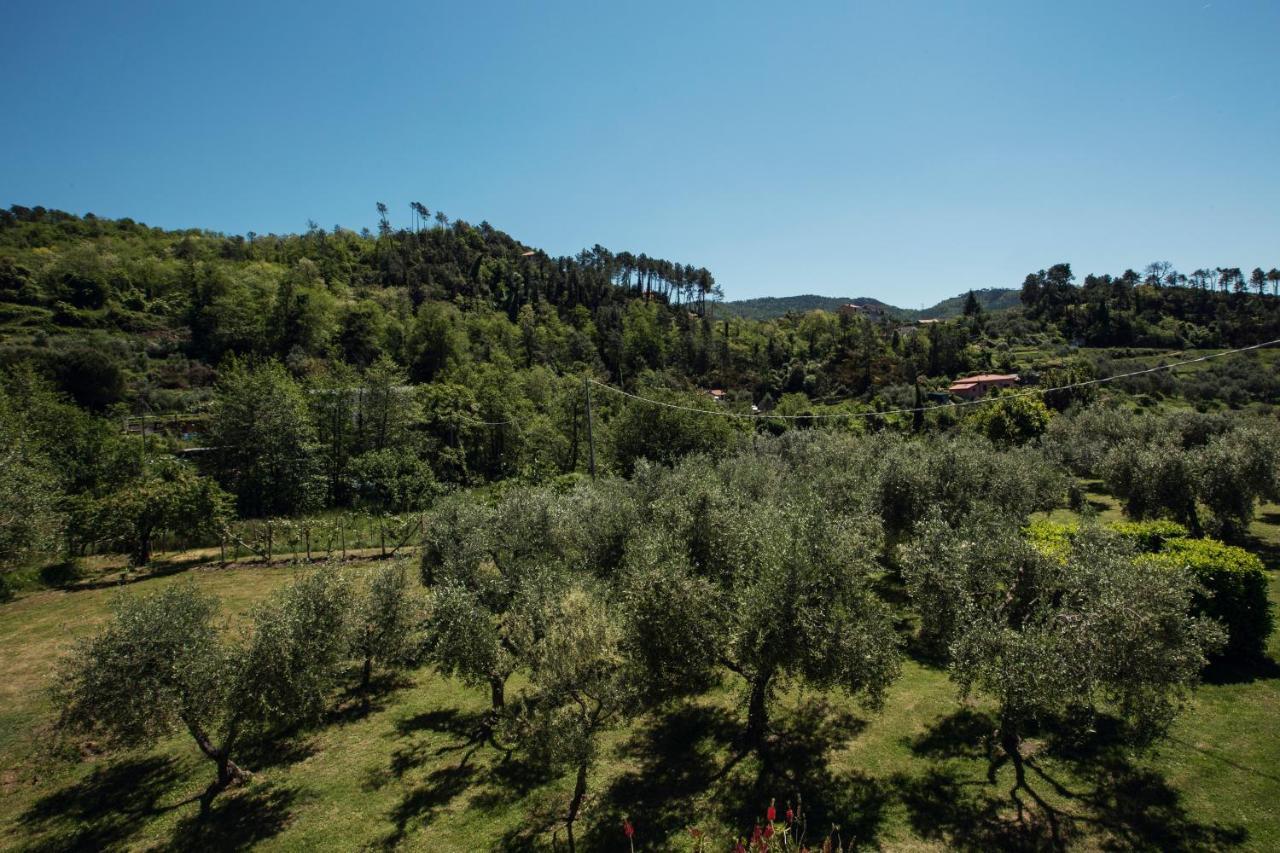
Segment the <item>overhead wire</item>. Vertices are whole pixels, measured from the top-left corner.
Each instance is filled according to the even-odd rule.
[[[877,411],[783,415],[761,412],[733,412],[702,408],[649,398],[588,378],[589,382],[601,388],[630,399],[666,408],[722,417],[756,420],[806,420],[871,417],[925,412],[987,404],[1007,399],[1039,395],[1097,385],[1162,371],[1280,344],[1280,338],[1265,342],[1124,373],[1045,388],[1030,388],[1007,394],[970,400],[954,401],[936,405]]]

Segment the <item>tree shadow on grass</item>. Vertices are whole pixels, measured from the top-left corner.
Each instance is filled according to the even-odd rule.
[[[1261,680],[1270,680],[1280,678],[1280,665],[1270,656],[1242,660],[1222,658],[1212,661],[1202,674],[1202,681],[1208,685],[1246,684]]]
[[[101,850],[124,844],[151,818],[182,803],[161,804],[160,800],[172,791],[180,778],[174,759],[152,756],[124,760],[97,767],[84,779],[43,797],[32,805],[19,819],[27,832],[46,836],[28,844],[24,849],[44,853],[59,851]]]
[[[276,784],[260,783],[226,794],[214,801],[213,811],[204,819],[198,813],[184,819],[178,827],[170,845],[173,850],[236,851],[245,850],[280,833],[287,826],[296,794],[292,788]]]
[[[680,832],[700,816],[691,813],[690,800],[711,788],[729,767],[721,755],[741,732],[741,721],[725,708],[683,703],[669,711],[647,718],[619,748],[620,757],[634,763],[635,769],[620,775],[598,797],[583,835],[584,850],[616,849],[623,820],[627,817],[640,827],[641,849],[651,849],[654,842]]]
[[[364,786],[371,789],[381,788],[393,778],[402,779],[420,768],[432,767],[419,783],[412,785],[388,816],[395,828],[379,842],[382,848],[394,848],[403,842],[414,824],[426,824],[458,797],[476,789],[469,806],[482,810],[496,807],[518,799],[550,780],[553,775],[527,764],[502,757],[498,760],[471,760],[490,743],[480,736],[489,718],[488,712],[467,713],[453,709],[441,709],[416,715],[396,722],[396,736],[409,741],[393,751],[390,766],[386,771],[376,770],[369,773]],[[443,745],[434,740],[414,737],[427,732],[448,735],[454,742]]]
[[[995,721],[990,715],[968,708],[964,708],[941,719],[919,736],[907,741],[914,755],[936,759],[968,758],[973,759],[989,757],[988,741],[995,728]]]
[[[380,846],[386,849],[394,849],[402,843],[413,823],[427,823],[440,811],[469,788],[480,771],[474,764],[457,766],[451,764],[428,773],[422,784],[413,786],[388,815],[395,828],[381,840]]]
[[[1242,545],[1261,559],[1266,569],[1275,571],[1280,568],[1280,545],[1279,545],[1251,534],[1245,536]],[[1263,513],[1260,520],[1268,524],[1280,526],[1280,513],[1274,512]]]
[[[949,849],[1029,851],[1055,849],[1087,836],[1088,847],[1110,850],[1208,851],[1226,849],[1244,844],[1248,836],[1244,828],[1196,822],[1181,803],[1181,795],[1158,772],[1135,764],[1114,720],[1098,719],[1095,731],[1086,738],[1050,737],[1042,753],[1026,759],[1030,790],[1051,790],[1070,803],[1070,814],[1051,806],[1053,822],[1041,807],[1018,808],[1005,786],[1012,783],[1007,768],[998,785],[961,777],[957,763],[938,764],[919,777],[898,775],[894,783],[914,832],[924,839],[943,842]],[[911,745],[916,755],[943,760],[989,760],[986,745],[992,719],[965,708],[940,720]],[[1069,783],[1058,776],[1057,766],[1069,771]]]
[[[1248,836],[1245,827],[1199,822],[1193,818],[1182,803],[1181,794],[1158,772],[1133,762],[1132,753],[1120,736],[1121,724],[1113,718],[1103,717],[1097,721],[1095,734],[1086,739],[1067,739],[1049,742],[1053,756],[1070,768],[1072,776],[1084,783],[1080,792],[1071,792],[1039,764],[1033,766],[1033,770],[1060,793],[1074,798],[1084,807],[1085,819],[1106,836],[1105,849],[1120,850],[1205,851],[1229,849],[1243,844]]]
[[[602,792],[583,834],[583,850],[619,850],[623,817],[631,819],[637,830],[636,850],[665,850],[689,828],[710,819],[722,822],[747,835],[774,799],[780,816],[801,795],[812,842],[837,823],[845,843],[874,844],[888,803],[888,786],[859,773],[833,770],[828,757],[863,731],[866,722],[819,699],[805,701],[792,711],[777,714],[770,738],[754,753],[739,746],[744,722],[729,709],[690,704],[652,718],[620,748],[622,756],[635,762],[635,769],[616,778],[610,787]]]
[[[919,776],[897,775],[894,779],[895,793],[906,808],[909,824],[916,835],[927,841],[941,842],[948,850],[967,851],[1038,851],[1055,849],[1051,830],[1044,822],[1035,818],[1019,821],[1009,815],[1011,803],[1004,791],[981,782],[962,779],[954,768],[937,765]]]
[[[298,732],[294,732],[287,736],[278,738],[249,739],[245,741],[234,757],[238,765],[252,772],[257,772],[274,768],[285,767],[302,762],[317,753],[314,741]],[[212,774],[213,764],[206,764]]]
[[[779,815],[784,813],[788,800],[802,798],[811,842],[824,837],[834,826],[846,846],[875,846],[891,795],[888,784],[858,771],[834,770],[830,765],[830,756],[858,736],[867,726],[866,721],[823,698],[806,700],[789,713],[779,716],[773,735],[760,751],[761,765],[754,781],[726,797],[726,815],[733,819],[733,825],[748,829],[764,817],[764,810],[776,797]]]

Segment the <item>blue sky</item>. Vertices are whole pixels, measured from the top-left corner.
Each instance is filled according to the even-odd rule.
[[[8,3],[0,36],[0,201],[238,233],[300,231],[308,219],[357,228],[375,223],[375,201],[386,201],[396,224],[407,223],[409,200],[475,222],[485,220],[532,245],[567,254],[594,243],[709,266],[730,298],[805,293],[872,296],[913,308],[971,287],[1017,286],[1026,272],[1067,260],[1078,271],[1118,272],[1164,258],[1180,267],[1280,265],[1280,3],[1209,0],[1144,2],[542,3],[314,3]]]

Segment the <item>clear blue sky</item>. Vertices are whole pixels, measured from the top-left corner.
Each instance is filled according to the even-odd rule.
[[[238,233],[300,231],[308,220],[357,228],[375,223],[374,201],[389,203],[396,224],[406,223],[411,199],[473,222],[483,220],[556,254],[600,244],[709,266],[731,298],[802,293],[875,296],[911,308],[971,287],[1018,285],[1025,273],[1064,260],[1082,272],[1118,272],[1164,258],[1181,267],[1280,265],[1280,2],[1209,0],[1138,2],[855,2],[315,3],[62,2],[6,4],[0,38],[0,201]]]

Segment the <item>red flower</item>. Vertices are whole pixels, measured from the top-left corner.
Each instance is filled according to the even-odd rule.
[[[625,836],[629,839],[633,838],[635,830],[629,819],[624,818],[623,825],[623,829]]]
[[[703,833],[700,829],[694,827],[690,827],[688,831],[692,837],[696,839],[701,838]]]
[[[789,826],[793,823],[794,817],[794,811],[789,806],[785,814],[785,820],[787,825]]]
[[[774,830],[772,824],[766,824],[763,830],[763,834],[766,839],[771,838],[774,833]]]
[[[776,820],[776,809],[772,800],[771,803],[767,809],[766,816],[768,821],[772,822]]]
[[[735,844],[734,853],[747,853],[746,849],[740,840]]]
[[[757,824],[754,829],[751,840],[753,845],[757,843],[761,840],[762,831],[761,827]]]

